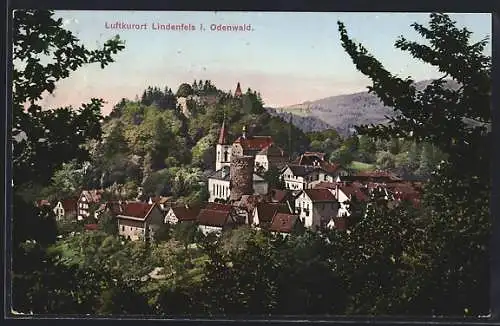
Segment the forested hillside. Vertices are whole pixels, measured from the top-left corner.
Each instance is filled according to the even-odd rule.
[[[73,188],[107,188],[114,184],[123,185],[125,196],[134,196],[136,187],[143,187],[143,197],[154,195],[172,195],[188,202],[205,200],[206,186],[202,183],[204,172],[215,168],[215,146],[224,116],[233,139],[241,135],[242,126],[246,126],[250,135],[271,135],[278,146],[289,151],[289,135],[293,135],[291,153],[300,153],[308,148],[309,140],[302,131],[277,117],[273,117],[265,111],[259,94],[249,88],[240,98],[218,89],[209,81],[195,81],[191,84],[180,84],[175,94],[168,86],[163,91],[157,87],[147,87],[140,99],[134,100],[124,99],[117,104],[102,125],[103,136],[101,141],[90,141],[86,145],[90,151],[90,160],[86,166],[86,170],[82,186]],[[186,98],[187,115],[179,103],[179,98]]]
[[[375,94],[367,92],[361,92],[357,93],[333,96],[317,100],[308,101],[303,103],[275,109],[278,115],[284,117],[291,113],[301,118],[295,120],[295,125],[303,130],[310,131],[312,126],[322,127],[317,121],[322,121],[331,128],[335,128],[341,135],[346,136],[350,135],[354,129],[353,127],[359,125],[388,123],[387,117],[391,117],[395,116],[395,112],[391,107],[385,106],[379,98]],[[433,81],[427,80],[415,83],[415,89],[421,91]],[[457,83],[449,79],[444,86],[451,89],[458,89]],[[322,130],[318,128],[313,131]]]

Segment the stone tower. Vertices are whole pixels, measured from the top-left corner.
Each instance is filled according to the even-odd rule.
[[[254,171],[255,159],[253,156],[239,156],[231,158],[230,173],[230,201],[236,201],[241,199],[242,195],[251,195],[254,193],[253,188],[253,175]]]
[[[227,129],[225,125],[225,121],[223,121],[222,126],[220,130],[218,142],[216,146],[216,171],[218,171],[225,166],[230,166],[232,146],[228,143],[228,136]]]

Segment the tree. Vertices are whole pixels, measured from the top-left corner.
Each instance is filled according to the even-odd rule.
[[[106,42],[101,50],[90,50],[80,44],[78,39],[70,32],[62,28],[63,19],[53,20],[53,11],[29,10],[15,10],[13,20],[13,66],[13,170],[15,187],[27,182],[37,182],[45,186],[49,181],[54,170],[60,167],[62,163],[75,159],[81,162],[88,159],[88,152],[79,146],[90,139],[99,138],[101,134],[100,121],[100,111],[103,101],[99,99],[93,99],[76,111],[71,108],[62,108],[54,110],[43,110],[36,102],[41,99],[44,92],[53,93],[56,82],[69,76],[70,72],[88,63],[99,63],[103,68],[113,61],[112,55],[124,48],[118,36]],[[40,60],[41,56],[53,59],[44,66]]]
[[[264,173],[263,177],[264,179],[268,184],[268,188],[271,189],[283,189],[285,188],[283,183],[282,183],[280,171],[276,166],[272,165],[271,165],[268,170]]]
[[[429,44],[420,44],[401,37],[395,43],[396,47],[409,53],[414,57],[436,67],[443,73],[443,77],[433,81],[423,91],[417,91],[412,78],[402,79],[392,74],[361,45],[356,44],[349,38],[343,23],[338,23],[342,45],[360,71],[371,79],[374,84],[368,89],[377,95],[385,105],[394,108],[397,114],[388,125],[360,126],[356,129],[359,133],[385,139],[396,137],[421,142],[429,142],[446,154],[447,159],[439,164],[425,188],[423,205],[426,211],[425,237],[419,241],[421,254],[426,253],[432,259],[425,264],[423,277],[412,279],[412,292],[407,294],[406,301],[413,305],[419,313],[436,314],[480,314],[489,311],[488,293],[489,285],[488,271],[489,215],[489,175],[491,135],[489,129],[491,121],[490,104],[491,82],[491,57],[483,53],[488,39],[472,43],[470,30],[459,28],[446,14],[431,14],[429,27],[416,23],[411,25]],[[451,79],[459,85],[455,90],[445,85]]]
[[[376,151],[376,145],[374,141],[370,137],[363,135],[362,134],[359,138],[359,142],[358,153],[361,157],[363,161],[369,163],[373,162]]]
[[[99,99],[93,99],[76,111],[71,108],[62,108],[54,110],[43,110],[36,102],[41,99],[44,92],[53,93],[56,82],[69,76],[71,72],[86,64],[99,62],[102,68],[114,61],[112,56],[125,47],[118,37],[106,42],[101,50],[89,50],[70,32],[62,28],[63,19],[53,20],[53,11],[31,10],[15,10],[13,17],[13,160],[14,188],[15,193],[28,183],[48,184],[55,170],[59,169],[62,164],[76,159],[79,164],[89,159],[88,150],[82,146],[88,140],[101,138],[100,111],[103,101]],[[14,194],[15,200],[13,215],[13,305],[15,310],[20,312],[53,313],[71,312],[82,313],[93,312],[85,297],[86,289],[83,283],[80,289],[75,285],[80,278],[92,285],[94,281],[90,275],[85,276],[81,275],[75,276],[75,272],[58,266],[46,253],[45,248],[55,241],[56,227],[54,217],[41,217],[50,213],[33,207]],[[50,61],[43,66],[42,57]],[[85,303],[78,307],[78,301]]]
[[[179,87],[177,92],[176,95],[178,97],[187,97],[194,94],[193,88],[189,84],[185,83],[182,83]]]
[[[104,212],[100,217],[98,223],[100,230],[101,230],[106,233],[114,236],[118,235],[118,222],[115,216],[114,216],[109,212]]]

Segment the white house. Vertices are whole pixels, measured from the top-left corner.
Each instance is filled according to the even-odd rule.
[[[77,213],[77,219],[82,220],[91,216],[93,210],[97,210],[102,198],[103,190],[83,190],[78,200]]]
[[[76,217],[77,213],[77,208],[78,198],[69,198],[58,202],[54,208],[53,210],[58,220],[64,219],[68,219]]]
[[[285,188],[291,190],[301,190],[305,189],[312,188],[311,183],[318,180],[319,176],[319,170],[312,166],[304,166],[292,164],[288,164],[281,172],[281,176],[283,177],[285,184]]]
[[[314,189],[306,189],[302,191],[300,195],[296,198],[295,205],[296,212],[304,223],[305,227],[314,229],[321,226],[326,226],[329,221],[334,217],[337,216],[339,205],[332,191],[328,189],[318,188]]]
[[[228,200],[230,195],[230,166],[225,166],[217,171],[208,178],[209,202],[214,202],[218,199],[223,200]],[[260,176],[254,173],[253,178],[253,185],[254,193],[263,195],[268,193],[268,183]]]
[[[151,204],[140,202],[128,202],[121,205],[123,210],[116,216],[118,224],[119,234],[134,241],[141,239],[146,240],[151,238],[164,222],[164,217],[162,212],[157,204]]]

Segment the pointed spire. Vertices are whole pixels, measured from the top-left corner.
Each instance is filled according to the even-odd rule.
[[[218,143],[222,145],[227,144],[227,130],[225,126],[225,122],[226,116],[224,112],[224,116],[222,125],[220,131]]]
[[[242,96],[242,92],[241,89],[240,84],[238,81],[237,85],[234,95],[236,97]]]

